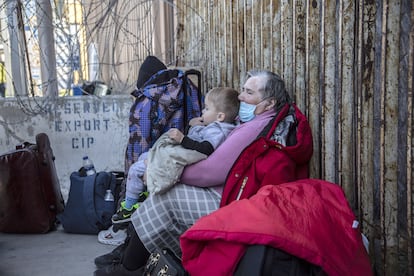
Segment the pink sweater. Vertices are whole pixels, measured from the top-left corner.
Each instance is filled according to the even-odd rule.
[[[206,159],[186,167],[182,173],[180,182],[189,185],[201,187],[214,187],[221,194],[228,173],[240,154],[249,144],[253,142],[268,123],[274,116],[275,113],[272,109],[272,111],[268,111],[256,116],[253,120],[238,126],[232,131],[224,142]]]

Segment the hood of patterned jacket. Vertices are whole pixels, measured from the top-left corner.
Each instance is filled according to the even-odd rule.
[[[287,103],[277,115],[272,125],[265,129],[263,135],[268,139],[274,141],[273,145],[281,147],[294,161],[298,165],[308,164],[313,153],[313,145],[311,128],[306,117],[295,104],[288,105]]]
[[[329,275],[372,275],[372,271],[369,256],[363,244],[362,237],[356,218],[340,186],[326,181],[314,179],[304,179],[298,181],[276,185],[268,185],[261,188],[252,198],[235,201],[200,219],[180,237],[182,252],[182,261],[185,268],[191,275],[232,275],[247,246],[255,244],[266,245],[279,249],[319,266]]]

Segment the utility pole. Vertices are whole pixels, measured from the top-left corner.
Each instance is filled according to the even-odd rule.
[[[25,63],[25,50],[26,52],[25,44],[19,43],[19,41],[23,41],[24,26],[20,25],[18,16],[21,11],[19,6],[20,2],[13,0],[6,0],[7,6],[7,17],[9,34],[10,48],[11,79],[14,81],[10,83],[8,89],[14,90],[14,95],[24,96],[28,94],[27,81],[27,75]]]
[[[52,9],[51,5],[50,0],[37,0],[36,10],[38,27],[39,42],[40,52],[41,72],[42,86],[43,96],[54,98],[58,98],[58,84],[57,80],[56,57],[55,46]]]

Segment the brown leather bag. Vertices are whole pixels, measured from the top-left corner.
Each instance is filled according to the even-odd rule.
[[[45,233],[55,229],[56,215],[64,211],[64,201],[61,192],[54,161],[55,160],[48,136],[44,133],[40,133],[36,135],[36,144],[26,142],[17,146],[13,151],[0,155],[0,232],[13,233]]]

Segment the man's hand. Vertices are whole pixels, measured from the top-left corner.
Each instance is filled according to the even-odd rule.
[[[176,128],[171,128],[168,132],[169,138],[170,138],[179,143],[183,140],[184,136],[184,135],[181,131]]]
[[[192,118],[189,122],[190,127],[191,126],[200,125],[204,125],[204,123],[202,117],[194,117],[196,118]]]

